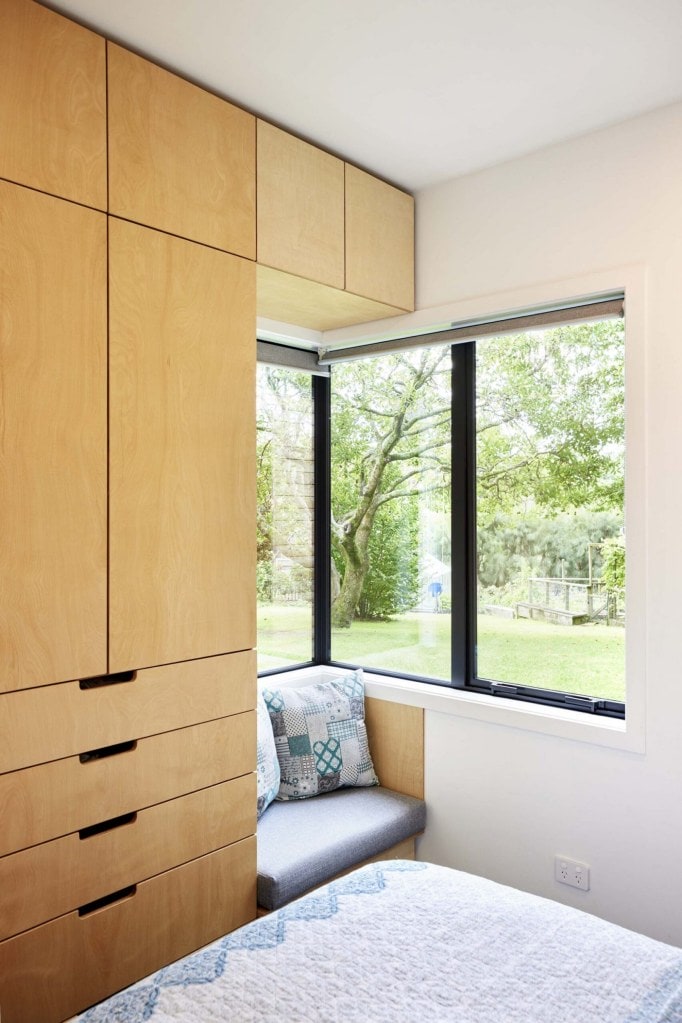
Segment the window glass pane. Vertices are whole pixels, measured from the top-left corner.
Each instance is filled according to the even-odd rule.
[[[476,397],[477,673],[478,678],[625,701],[624,365],[624,323],[619,319],[481,340],[476,343]]]
[[[332,547],[332,659],[391,671],[450,680],[450,434],[451,360],[449,348],[441,347],[341,364],[332,371],[332,446],[331,457]]]
[[[313,648],[313,517],[314,511],[313,416],[311,375],[301,372],[259,365],[257,376],[257,589],[258,669],[262,671],[311,661]]]

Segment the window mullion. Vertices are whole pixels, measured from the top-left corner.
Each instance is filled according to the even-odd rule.
[[[473,674],[472,656],[474,636],[473,631],[471,584],[473,578],[475,587],[474,542],[473,529],[474,523],[473,504],[475,468],[474,463],[474,344],[470,342],[452,346],[451,479],[451,567],[452,589],[451,632],[452,656],[452,685],[462,687],[469,683]]]
[[[331,622],[330,609],[331,585],[331,392],[329,377],[314,376],[312,380],[314,413],[314,540],[313,659],[315,664],[327,664],[331,658]]]

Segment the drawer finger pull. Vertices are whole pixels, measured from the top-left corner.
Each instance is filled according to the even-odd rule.
[[[136,679],[137,675],[137,671],[125,671],[106,675],[103,675],[85,679],[79,681],[79,688],[82,690],[88,690],[101,688],[123,683],[130,682]]]
[[[81,763],[86,763],[121,754],[126,752],[135,750],[137,746],[137,740],[133,740],[120,743],[82,753],[79,757]]]
[[[95,912],[135,896],[137,885],[132,885],[97,899],[79,908],[78,913],[79,917],[85,917]]]
[[[137,812],[131,812],[84,828],[79,830],[79,838],[82,840],[127,825],[135,823],[137,819]]]

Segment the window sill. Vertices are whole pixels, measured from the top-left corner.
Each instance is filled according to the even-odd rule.
[[[569,710],[497,697],[392,677],[375,675],[365,670],[366,695],[422,707],[427,710],[480,721],[498,726],[514,728],[636,753],[645,753],[643,730],[635,727],[631,721],[597,716]]]
[[[642,755],[645,751],[644,730],[638,722],[641,716],[630,713],[630,719],[622,720],[591,715],[583,713],[454,689],[448,687],[413,681],[394,676],[377,675],[366,669],[364,675],[367,695],[393,702],[421,707],[426,710],[482,722],[501,727],[513,728]],[[346,669],[330,666],[320,666],[269,676],[262,681],[270,688],[274,685],[299,686],[336,677]]]

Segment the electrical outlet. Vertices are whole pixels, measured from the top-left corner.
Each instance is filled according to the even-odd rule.
[[[555,858],[555,879],[560,883],[565,884],[587,892],[590,888],[590,869],[588,865],[557,855]]]

